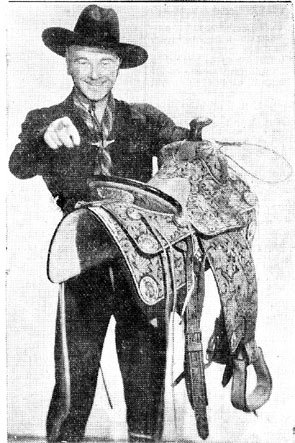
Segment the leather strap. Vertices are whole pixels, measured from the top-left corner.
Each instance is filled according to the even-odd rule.
[[[161,246],[163,251],[162,261],[164,282],[166,289],[165,312],[165,321],[166,343],[166,348],[168,352],[169,341],[170,313],[174,314],[176,309],[177,297],[177,291],[175,278],[174,255],[174,250],[173,246],[167,237],[158,228],[151,220],[146,220],[153,234]],[[175,403],[175,399],[173,394],[174,417],[175,431],[177,436],[177,425]],[[158,417],[157,430],[158,435],[160,436],[163,424],[160,417]],[[172,362],[171,367],[172,375],[173,377],[174,355],[174,344],[173,342],[172,353]],[[168,286],[171,285],[173,299],[169,296]],[[164,408],[164,394],[161,400],[161,408]],[[174,342],[174,330],[172,327],[172,339]],[[131,438],[130,441],[134,441]]]
[[[204,259],[202,263],[199,262],[195,271],[197,282],[196,287],[192,294],[187,306],[185,317],[185,378],[188,395],[190,402],[195,414],[197,428],[199,435],[202,439],[206,439],[209,434],[209,430],[206,409],[208,403],[205,380],[202,340],[202,336],[200,328],[200,324],[204,299]]]
[[[209,429],[206,410],[208,403],[206,388],[203,356],[202,339],[200,324],[205,292],[204,281],[205,263],[205,259],[194,266],[194,245],[192,235],[187,238],[186,271],[187,290],[190,296],[187,300],[187,305],[185,317],[185,373],[186,385],[191,405],[194,411],[198,433],[202,439],[206,439],[209,434]],[[167,338],[168,340],[169,313],[175,311],[177,298],[175,280],[173,247],[167,238],[150,222],[149,225],[157,239],[162,243],[160,236],[165,239],[168,244],[168,248],[162,247],[170,263],[169,272],[172,286],[173,300],[173,304],[171,307],[171,300],[166,299],[166,316]],[[190,282],[189,281],[193,271],[195,271],[197,282]]]

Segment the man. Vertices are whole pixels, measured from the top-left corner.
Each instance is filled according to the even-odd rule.
[[[157,155],[164,144],[184,138],[188,135],[188,130],[176,127],[171,119],[150,105],[129,104],[114,99],[111,92],[120,69],[136,67],[147,61],[147,52],[141,47],[120,42],[118,17],[113,10],[91,5],[83,10],[73,31],[61,28],[47,28],[42,36],[46,46],[57,54],[66,58],[67,72],[72,77],[74,86],[70,95],[63,103],[47,108],[31,111],[22,126],[21,140],[10,157],[10,170],[17,177],[23,179],[41,175],[49,190],[65,214],[73,209],[78,201],[90,199],[87,178],[95,175],[112,175],[131,178],[146,182],[152,177],[152,157]],[[116,321],[116,343],[119,362],[123,380],[129,438],[130,442],[158,441],[161,437],[163,425],[163,402],[166,350],[166,342],[164,332],[148,322],[131,299],[127,283],[118,264],[114,263],[112,267],[114,275],[110,275],[108,269],[99,273],[94,268],[65,283],[65,302],[67,341],[70,369],[70,411],[65,417],[61,412],[63,371],[59,306],[57,316],[55,355],[56,381],[47,419],[47,437],[49,442],[80,441],[83,437],[94,398],[102,348],[110,317],[114,314]]]

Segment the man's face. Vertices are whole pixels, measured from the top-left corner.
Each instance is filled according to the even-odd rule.
[[[67,51],[67,55],[66,57],[68,74],[72,76],[73,81],[75,85],[89,100],[96,101],[102,100],[110,91],[114,85],[118,74],[120,59],[113,53],[96,48],[77,46],[70,46]]]

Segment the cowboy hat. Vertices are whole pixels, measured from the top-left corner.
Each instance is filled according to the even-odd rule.
[[[51,50],[57,54],[64,57],[66,54],[66,48],[73,45],[96,47],[106,50],[110,50],[116,53],[121,60],[120,68],[132,68],[141,65],[147,60],[148,56],[146,50],[139,46],[120,42],[119,33],[119,21],[116,12],[112,9],[103,8],[96,5],[89,5],[84,9],[80,15],[73,32],[65,28],[55,27],[51,27],[44,30],[42,34],[42,38],[45,45]]]

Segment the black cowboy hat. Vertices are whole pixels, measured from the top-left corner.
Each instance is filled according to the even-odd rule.
[[[119,21],[116,13],[112,8],[107,9],[94,5],[89,5],[84,9],[80,15],[73,31],[58,27],[53,27],[45,29],[42,34],[43,41],[48,48],[59,55],[66,56],[66,48],[72,45],[95,47],[115,52],[120,57],[121,61],[120,68],[132,68],[141,65],[147,60],[148,56],[146,50],[139,46],[126,43],[120,43],[119,32]]]

